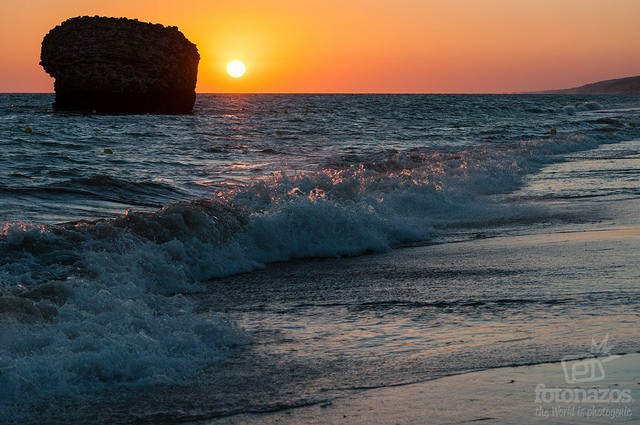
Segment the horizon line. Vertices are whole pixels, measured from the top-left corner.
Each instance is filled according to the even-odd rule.
[[[623,95],[621,94],[610,94],[606,93],[594,94],[585,94],[577,93],[573,94],[553,93],[548,93],[552,91],[554,92],[558,90],[545,90],[541,91],[504,92],[196,92],[196,95],[575,95],[595,95],[600,96]],[[0,92],[0,94],[6,95],[10,94],[14,95],[25,94],[48,94],[55,95],[57,92],[37,92],[23,91],[21,92]]]

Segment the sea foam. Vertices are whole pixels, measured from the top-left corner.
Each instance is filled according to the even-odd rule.
[[[53,397],[89,397],[97,391],[107,388],[184,382],[206,363],[219,359],[230,346],[249,342],[247,335],[230,320],[214,312],[196,312],[194,304],[183,294],[196,289],[195,282],[187,277],[184,265],[175,261],[170,252],[171,240],[164,245],[144,240],[128,231],[116,231],[112,224],[96,224],[64,228],[15,225],[5,228],[0,249],[5,260],[0,269],[0,278],[4,287],[0,306],[0,411],[12,417],[28,411],[31,406]]]

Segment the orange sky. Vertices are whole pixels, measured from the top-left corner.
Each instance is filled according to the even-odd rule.
[[[265,0],[110,0],[104,3],[93,0],[2,0],[0,7],[0,92],[53,92],[53,81],[38,64],[42,38],[52,28],[68,18],[81,15],[95,15],[136,18],[145,21],[177,26],[198,48],[201,55],[197,92],[337,92],[498,93],[571,87],[605,79],[640,75],[640,0],[325,0],[319,1]],[[226,74],[226,64],[234,58],[244,61],[248,69],[246,75],[235,80]]]

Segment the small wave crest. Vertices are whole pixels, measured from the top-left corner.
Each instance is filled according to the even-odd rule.
[[[159,200],[168,200],[177,198],[180,194],[174,187],[160,183],[150,181],[142,182],[134,182],[105,175],[95,175],[90,177],[67,180],[53,183],[42,187],[30,188],[31,191],[38,191],[44,194],[53,193],[57,195],[67,194],[75,197],[96,198],[94,199],[126,202],[133,205],[144,206],[158,206]]]
[[[569,114],[572,114],[577,112],[596,111],[604,109],[602,105],[597,102],[593,101],[588,101],[579,104],[573,105],[567,105],[561,108],[563,111]]]

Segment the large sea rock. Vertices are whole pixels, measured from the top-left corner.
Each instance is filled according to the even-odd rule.
[[[54,109],[60,109],[114,113],[149,113],[182,114],[191,112],[195,101],[195,89],[199,56],[197,48],[175,27],[146,23],[131,19],[99,17],[74,17],[53,28],[43,39],[40,65],[55,79],[54,87],[56,94]]]

